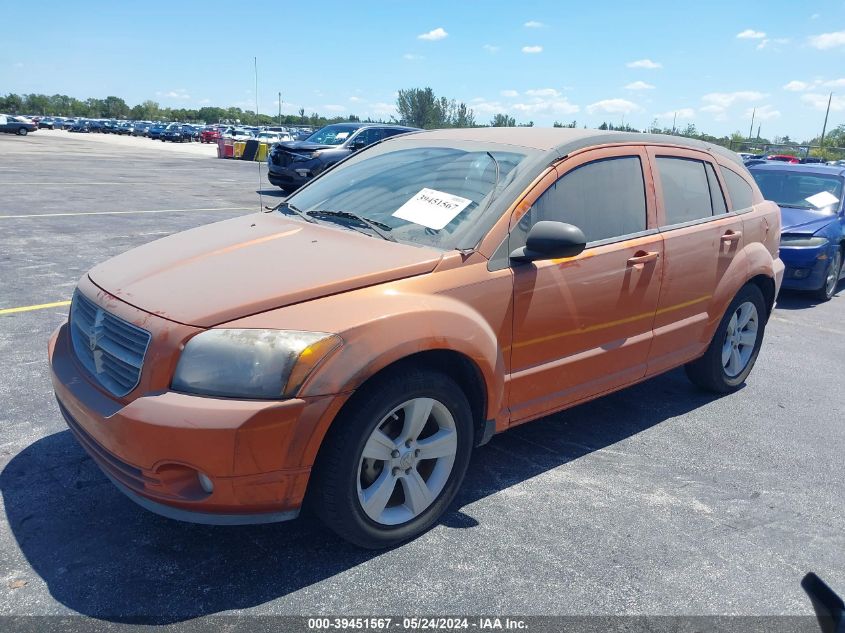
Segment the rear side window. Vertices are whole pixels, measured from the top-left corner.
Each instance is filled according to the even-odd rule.
[[[526,231],[535,223],[542,220],[551,220],[569,223],[581,228],[589,243],[645,231],[647,226],[645,191],[642,167],[639,157],[632,156],[606,159],[584,164],[567,173],[559,179],[537,199],[529,212],[520,220],[520,229]]]
[[[713,204],[711,196],[711,186],[703,161],[674,157],[657,157],[657,166],[663,191],[663,198],[666,220],[665,225],[674,225],[707,218],[713,216]]]
[[[746,180],[731,170],[723,167],[722,172],[732,203],[732,207],[734,211],[747,209],[753,206],[753,192],[751,187]]]

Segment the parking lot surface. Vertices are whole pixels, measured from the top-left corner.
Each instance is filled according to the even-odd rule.
[[[338,539],[309,517],[285,524],[250,527],[210,527],[174,522],[136,507],[108,482],[67,431],[52,395],[46,358],[47,337],[66,318],[67,306],[11,312],[2,310],[67,301],[79,277],[95,264],[132,247],[187,228],[259,210],[259,189],[265,205],[280,200],[255,163],[216,160],[208,150],[177,151],[144,138],[127,145],[60,132],[0,137],[0,354],[5,372],[0,385],[0,485],[4,510],[0,525],[0,615],[78,613],[119,623],[150,615],[167,624],[217,614],[687,614],[810,615],[813,608],[798,583],[810,570],[845,594],[845,408],[842,403],[845,350],[845,289],[829,303],[818,305],[800,295],[780,296],[760,356],[745,388],[721,399],[694,389],[680,370],[498,436],[474,454],[465,486],[441,524],[413,542],[386,552],[362,551]]]

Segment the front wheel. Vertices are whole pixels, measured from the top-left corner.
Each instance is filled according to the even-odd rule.
[[[323,522],[340,536],[359,546],[373,549],[389,547],[418,536],[433,525],[452,501],[464,478],[472,450],[473,429],[471,409],[464,393],[448,376],[425,369],[412,370],[381,379],[361,390],[333,426],[318,456],[309,493],[309,502]]]
[[[823,285],[813,293],[816,299],[823,301],[827,301],[831,299],[835,293],[841,273],[842,267],[842,251],[838,247],[833,256],[830,258]]]
[[[692,382],[703,389],[717,393],[728,393],[739,389],[750,373],[758,356],[764,334],[766,322],[766,305],[761,291],[755,284],[747,284],[738,292],[725,313],[706,351],[703,356],[685,366],[686,374]]]

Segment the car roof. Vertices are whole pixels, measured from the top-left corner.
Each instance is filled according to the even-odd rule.
[[[554,153],[562,157],[574,151],[595,145],[615,143],[639,143],[672,145],[716,153],[742,166],[742,160],[737,154],[717,145],[689,138],[668,135],[575,128],[503,127],[487,127],[483,128],[456,128],[424,131],[412,136],[418,140],[474,141],[512,145]]]
[[[777,163],[762,163],[748,167],[752,171],[784,171],[805,173],[821,175],[832,175],[845,176],[845,167],[839,166],[833,166],[815,163],[803,164]]]

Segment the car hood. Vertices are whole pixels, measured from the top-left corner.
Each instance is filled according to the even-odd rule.
[[[837,215],[823,214],[813,210],[795,208],[786,206],[781,206],[782,234],[786,233],[791,234],[813,234],[826,226],[836,219]]]
[[[328,224],[312,224],[275,213],[250,215],[203,226],[172,235],[126,252],[95,267],[89,273],[90,280],[103,290],[140,309],[180,323],[201,327],[209,327],[249,315],[358,288],[430,272],[441,259],[441,251],[382,240]]]

